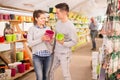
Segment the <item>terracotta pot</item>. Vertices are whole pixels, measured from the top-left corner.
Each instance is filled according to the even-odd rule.
[[[23,50],[24,56],[24,60],[29,60],[30,59],[28,54],[26,50],[24,48]]]
[[[23,17],[22,16],[18,16],[18,20],[23,21]]]
[[[30,68],[30,63],[24,63],[25,67],[25,70],[29,70]]]

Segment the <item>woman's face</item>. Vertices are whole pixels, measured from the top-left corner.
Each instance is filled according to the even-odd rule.
[[[37,22],[37,24],[42,25],[44,25],[46,21],[46,17],[45,14],[41,14],[38,18],[35,18]]]

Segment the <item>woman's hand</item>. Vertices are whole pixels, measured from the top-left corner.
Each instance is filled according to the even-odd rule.
[[[47,35],[43,35],[42,37],[42,41],[50,41],[50,37]]]

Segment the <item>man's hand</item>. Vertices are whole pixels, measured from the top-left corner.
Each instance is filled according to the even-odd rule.
[[[56,41],[62,45],[64,44],[64,39],[62,40],[58,40]]]

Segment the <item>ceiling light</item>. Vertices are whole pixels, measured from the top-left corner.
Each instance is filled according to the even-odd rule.
[[[25,3],[22,5],[29,7],[34,7],[34,5],[32,4]]]

